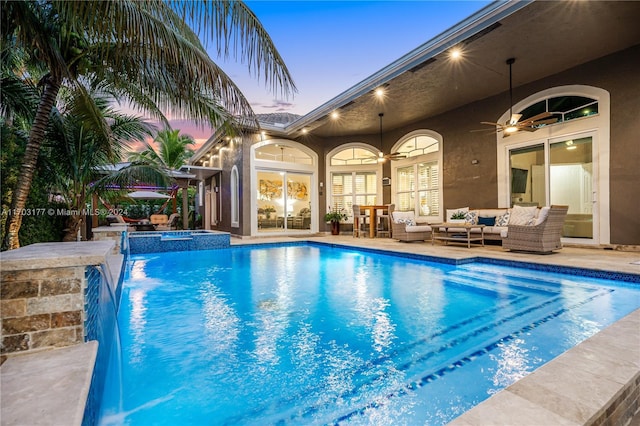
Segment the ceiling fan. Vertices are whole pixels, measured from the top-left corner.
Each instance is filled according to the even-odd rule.
[[[385,154],[381,151],[378,152],[378,157],[371,157],[376,159],[378,163],[388,160],[396,160],[406,158],[405,154],[398,152],[393,153]],[[383,143],[382,136],[382,118],[384,115],[384,113],[379,113],[378,115],[380,119],[380,146],[382,149],[382,141]]]
[[[485,122],[480,123],[495,126],[495,128],[490,130],[486,129],[472,130],[475,131],[503,132],[503,137],[506,137],[515,132],[522,131],[534,132],[542,125],[554,123],[558,120],[549,112],[544,112],[525,119],[520,121],[522,114],[513,114],[513,98],[512,75],[512,66],[515,61],[515,58],[509,58],[506,62],[509,67],[509,83],[510,105],[510,119],[503,123]]]

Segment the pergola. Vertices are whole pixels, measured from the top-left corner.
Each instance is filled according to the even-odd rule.
[[[133,191],[144,190],[150,191],[160,190],[169,191],[177,189],[182,189],[182,215],[183,229],[188,229],[188,195],[187,190],[189,186],[197,186],[199,182],[204,181],[223,169],[218,168],[186,165],[177,170],[173,170],[168,173],[176,182],[174,186],[170,187],[151,187],[147,185],[132,185],[126,188]],[[114,165],[108,165],[102,166],[100,170],[106,173],[113,171],[117,171],[126,167],[131,163],[119,163]],[[98,196],[94,193],[92,200],[94,210],[99,204]],[[92,215],[92,228],[98,227],[98,219],[97,215]],[[176,212],[176,198],[173,198],[173,211]]]

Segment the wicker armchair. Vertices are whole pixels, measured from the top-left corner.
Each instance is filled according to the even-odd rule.
[[[414,212],[408,212],[392,211],[391,213],[392,238],[402,242],[417,241],[422,241],[431,239],[432,228],[425,224],[417,224],[411,225],[407,224],[407,220],[414,220]]]
[[[568,206],[551,205],[547,218],[538,225],[525,226],[517,225],[508,225],[508,230],[507,235],[503,240],[502,245],[503,249],[507,249],[515,251],[522,251],[544,253],[550,253],[554,250],[562,248],[561,237],[564,221],[568,210]]]

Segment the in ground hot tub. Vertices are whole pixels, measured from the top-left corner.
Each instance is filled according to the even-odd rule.
[[[131,254],[135,254],[159,252],[203,250],[226,248],[230,247],[230,234],[226,232],[205,230],[189,230],[185,231],[163,231],[133,232],[129,233],[129,249]]]

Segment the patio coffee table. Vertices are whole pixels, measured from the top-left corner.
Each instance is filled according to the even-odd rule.
[[[449,242],[466,243],[468,248],[470,248],[472,242],[478,242],[484,247],[484,229],[485,225],[475,225],[464,223],[448,223],[435,224],[430,224],[432,231],[432,245],[438,240],[444,241],[446,246]],[[471,230],[479,228],[481,232],[479,236],[471,236]],[[451,229],[456,229],[453,231],[449,230]]]

